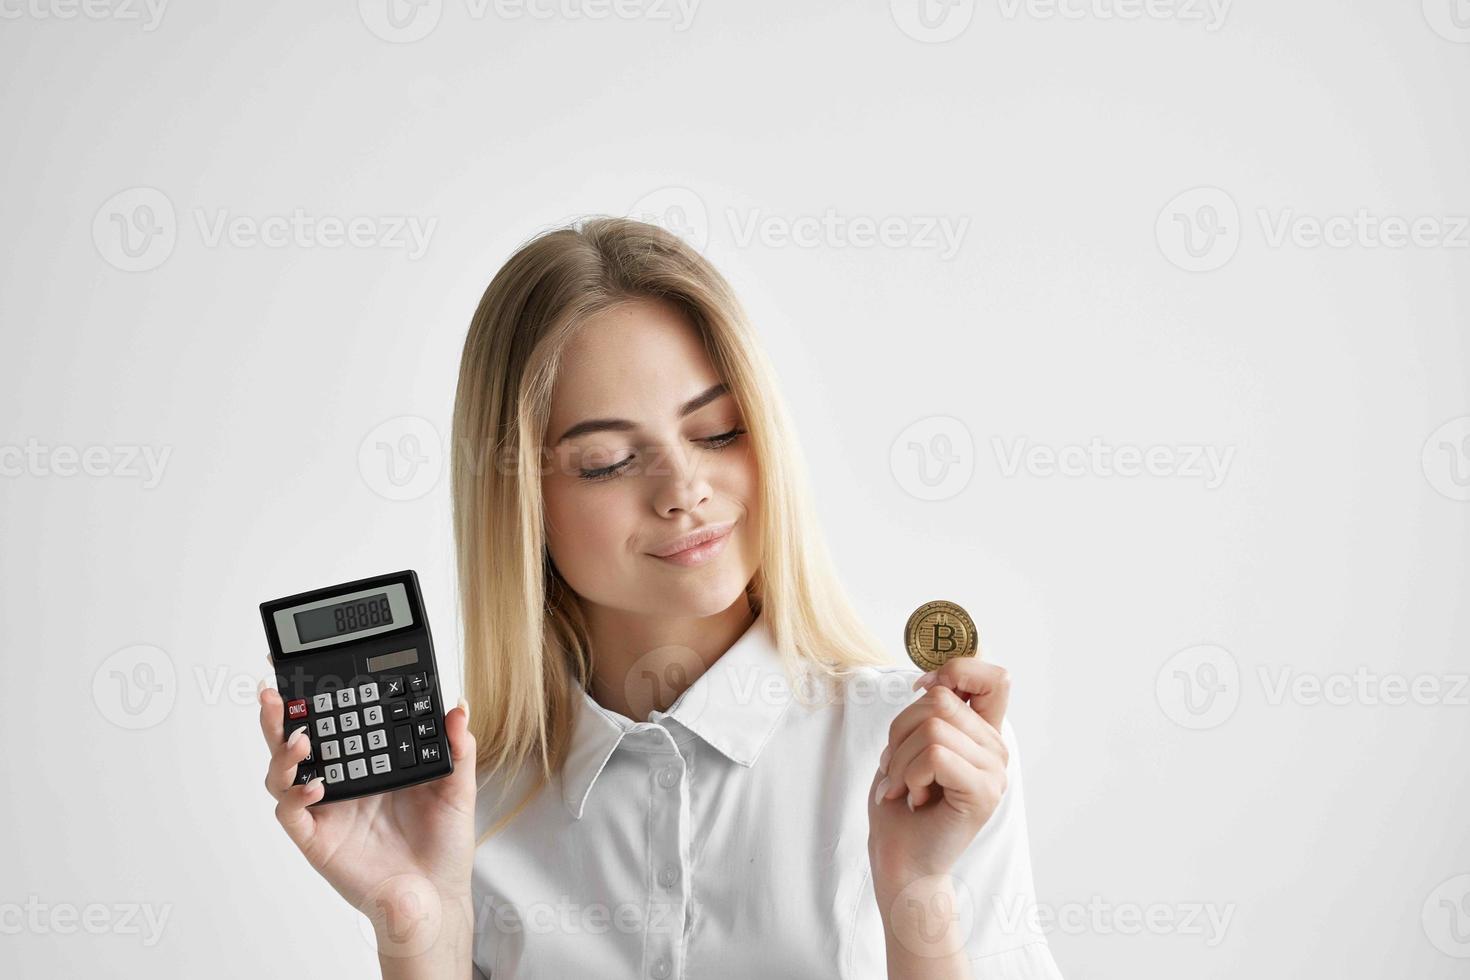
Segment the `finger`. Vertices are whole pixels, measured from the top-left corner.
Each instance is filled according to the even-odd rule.
[[[893,754],[916,729],[934,716],[950,723],[979,744],[992,748],[1008,760],[1008,754],[1002,736],[955,691],[945,686],[936,684],[929,687],[924,695],[908,706],[890,723],[888,744],[880,761],[880,768],[891,768]]]
[[[457,706],[445,714],[445,729],[450,745],[450,753],[455,769],[447,781],[458,791],[468,789],[472,791],[475,785],[475,771],[477,743],[469,727],[469,707],[462,697]]]
[[[991,813],[999,802],[1005,786],[1005,771],[988,768],[977,768],[946,745],[936,743],[928,746],[912,760],[902,774],[901,781],[911,792],[912,808],[922,806],[930,797],[929,787],[936,784],[943,789],[945,799],[958,810],[967,812],[978,808]]]
[[[275,811],[276,818],[296,846],[304,851],[315,834],[316,824],[314,813],[308,807],[322,798],[324,794],[324,778],[319,775],[306,784],[293,786],[280,798]]]
[[[269,684],[269,678],[263,678],[258,687],[258,698],[260,705],[259,723],[267,745],[273,754],[277,751],[284,741],[284,704],[278,691]]]
[[[993,744],[983,744],[943,717],[933,716],[919,725],[896,749],[890,762],[890,773],[902,774],[910,770],[914,760],[934,745],[942,745],[978,769],[998,768],[1004,771],[1005,763]],[[883,798],[895,798],[914,788],[908,787],[899,779],[892,779]],[[928,799],[926,792],[914,792],[913,801],[916,806]]]
[[[941,685],[968,697],[971,707],[999,732],[1008,704],[1010,685],[1009,673],[1005,668],[979,660],[976,656],[954,657],[935,671],[917,678],[914,687]]]
[[[283,746],[273,756],[267,772],[266,783],[266,790],[279,800],[293,785],[298,774],[299,764],[310,752],[310,740],[307,734],[306,726],[303,725],[293,731]]]

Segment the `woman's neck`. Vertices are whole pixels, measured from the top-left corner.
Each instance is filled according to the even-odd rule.
[[[591,644],[593,676],[590,694],[597,703],[636,722],[644,722],[652,710],[664,711],[748,630],[757,617],[744,591],[736,603],[714,616],[674,618],[649,615],[587,604],[584,608]]]

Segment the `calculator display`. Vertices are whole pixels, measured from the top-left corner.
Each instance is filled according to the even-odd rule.
[[[391,605],[386,591],[295,614],[298,639],[305,644],[329,637],[341,636],[383,625],[391,625],[393,621]]]
[[[271,615],[278,634],[282,654],[287,655],[311,651],[344,642],[352,642],[414,625],[415,617],[403,583],[386,583],[375,587],[340,592],[272,611]]]

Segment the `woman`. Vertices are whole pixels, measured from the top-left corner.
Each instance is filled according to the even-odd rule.
[[[449,778],[388,794],[307,810],[323,793],[319,781],[292,786],[308,739],[283,740],[281,699],[264,689],[260,721],[273,754],[266,780],[282,825],[315,869],[374,922],[384,977],[592,978],[647,977],[1058,978],[1036,921],[1017,754],[1008,722],[1006,672],[971,656],[924,675],[896,663],[848,605],[820,542],[795,437],[765,358],[728,283],[695,251],[656,225],[599,217],[541,235],[518,250],[488,285],[465,340],[454,416],[453,488],[469,699],[445,716],[456,771]]]

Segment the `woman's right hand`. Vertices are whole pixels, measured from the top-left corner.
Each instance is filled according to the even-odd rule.
[[[441,914],[462,903],[468,909],[473,848],[475,794],[475,741],[468,729],[468,708],[463,701],[444,715],[454,769],[447,777],[389,792],[310,808],[325,792],[321,776],[301,786],[295,783],[299,763],[308,755],[310,741],[305,726],[285,732],[283,700],[275,689],[264,682],[259,693],[261,730],[270,753],[264,787],[277,802],[275,817],[312,867],[346,900],[372,919],[379,935],[379,954],[384,953],[385,925],[396,944],[408,938],[393,931],[395,915],[408,924],[423,916],[425,901],[438,902]],[[450,928],[442,938],[456,944],[462,930]],[[449,925],[455,916],[440,914],[437,927]]]

